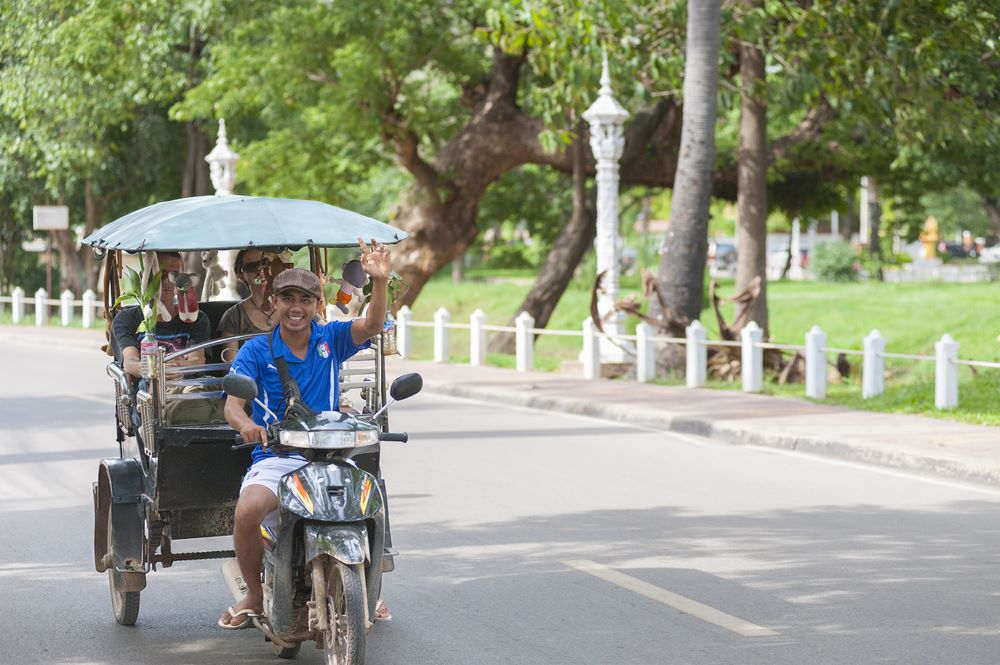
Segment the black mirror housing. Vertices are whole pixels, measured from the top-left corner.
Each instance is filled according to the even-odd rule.
[[[417,373],[407,373],[396,378],[391,385],[389,393],[394,400],[403,400],[413,396],[420,392],[423,386],[422,376]]]
[[[252,401],[258,396],[258,386],[254,380],[246,376],[234,373],[231,373],[224,377],[222,384],[223,390],[229,395],[248,401]]]

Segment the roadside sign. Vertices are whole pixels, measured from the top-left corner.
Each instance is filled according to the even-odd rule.
[[[64,206],[34,206],[33,211],[33,230],[65,230],[69,228],[69,222],[68,207]]]

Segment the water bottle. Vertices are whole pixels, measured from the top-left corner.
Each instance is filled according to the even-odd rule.
[[[385,355],[393,355],[398,353],[396,337],[396,324],[390,313],[387,312],[383,328],[382,337],[382,350]]]
[[[155,378],[157,366],[156,357],[158,349],[155,334],[151,333],[146,333],[140,343],[140,370],[142,378],[149,380]]]

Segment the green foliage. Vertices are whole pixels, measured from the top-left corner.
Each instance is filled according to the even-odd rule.
[[[810,259],[810,267],[820,280],[831,282],[849,282],[858,280],[858,273],[856,269],[858,258],[856,251],[849,243],[838,241],[834,241],[821,244],[815,248]]]
[[[159,271],[149,279],[147,284],[142,284],[143,259],[140,254],[140,271],[136,271],[126,265],[123,269],[123,279],[121,283],[121,294],[112,305],[113,309],[124,304],[130,304],[138,306],[143,312],[143,320],[139,327],[137,332],[154,331],[158,319],[159,311],[158,303],[163,272]]]

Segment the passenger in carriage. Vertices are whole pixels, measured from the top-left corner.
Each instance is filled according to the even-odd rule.
[[[268,288],[271,277],[269,266],[275,255],[267,249],[247,248],[238,252],[235,261],[236,277],[250,290],[250,296],[227,310],[223,315],[218,325],[219,337],[225,337],[266,332],[272,330],[276,321],[274,309],[268,298]],[[223,353],[223,359],[230,362],[246,340],[226,343]]]
[[[173,352],[209,340],[211,332],[209,318],[201,310],[193,322],[182,321],[178,316],[174,282],[166,277],[171,272],[183,273],[183,262],[178,252],[155,252],[159,270],[165,275],[161,282],[160,299],[166,312],[161,314],[155,329],[158,344]],[[112,347],[125,372],[135,378],[141,378],[138,328],[143,320],[143,312],[138,306],[126,307],[118,313],[112,323]],[[205,364],[204,351],[198,350],[174,360],[168,366],[177,366]]]
[[[165,348],[168,353],[181,350],[209,340],[211,336],[211,326],[207,315],[199,310],[193,321],[183,321],[179,315],[174,281],[168,278],[169,273],[183,273],[184,265],[179,253],[173,252],[155,252],[158,268],[163,274],[159,299],[165,311],[160,313],[155,330],[158,345]],[[141,379],[139,340],[138,329],[143,320],[143,312],[137,305],[120,310],[112,324],[111,345],[125,372],[136,379]],[[218,422],[223,420],[223,402],[217,398],[169,402],[163,415],[166,424],[176,424]],[[204,350],[196,350],[166,363],[166,369],[191,365],[203,365],[205,361]],[[167,393],[200,392],[204,387],[192,386],[188,388],[170,388]],[[133,408],[133,419],[138,428],[138,416]],[[146,389],[145,382],[140,381],[139,388]]]

